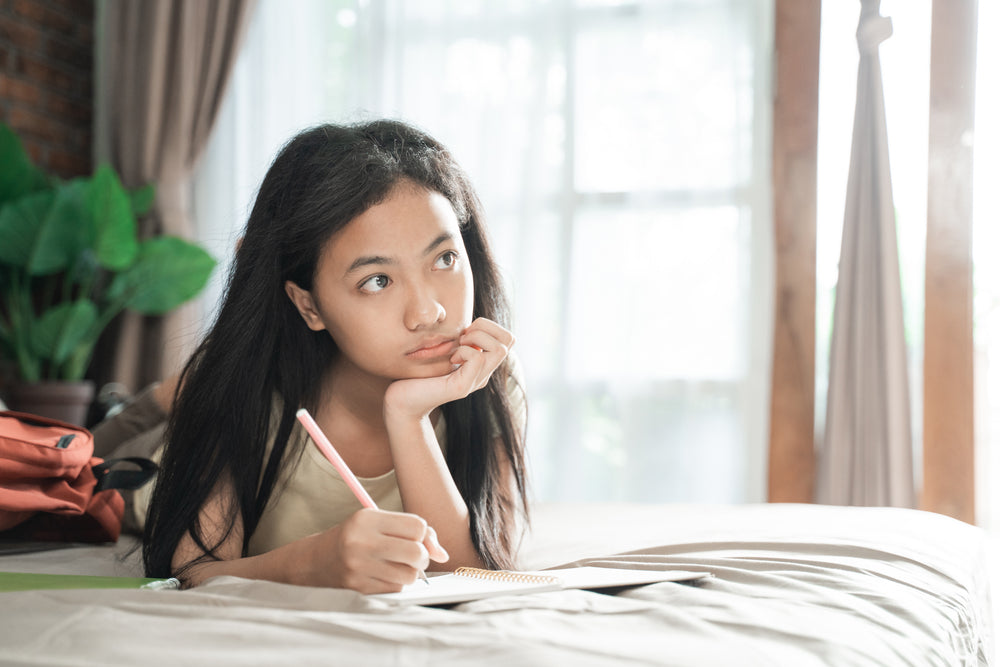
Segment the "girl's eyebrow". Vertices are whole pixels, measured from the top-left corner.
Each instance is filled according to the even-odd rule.
[[[390,258],[382,256],[363,256],[356,259],[345,272],[345,277],[360,268],[371,265],[386,265],[395,263],[395,261]]]
[[[364,256],[355,259],[345,273],[346,276],[360,268],[372,265],[389,265],[397,263],[395,259],[388,257],[376,255]],[[438,246],[447,241],[454,239],[454,235],[450,232],[445,231],[440,234],[427,246],[423,252],[424,256],[431,254]]]
[[[431,254],[436,248],[436,247],[449,240],[453,240],[454,236],[451,232],[445,231],[438,235],[425,249],[423,253],[424,256]]]

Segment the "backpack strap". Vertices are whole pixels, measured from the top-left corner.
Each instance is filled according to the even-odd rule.
[[[144,485],[158,472],[158,465],[150,459],[139,457],[124,457],[120,458],[109,459],[91,468],[97,480],[95,492],[112,489],[134,490]],[[122,462],[127,462],[138,466],[140,470],[112,470],[113,467]]]

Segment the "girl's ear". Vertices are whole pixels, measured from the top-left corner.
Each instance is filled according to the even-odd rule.
[[[294,305],[309,328],[315,331],[325,330],[325,326],[319,314],[312,296],[310,292],[303,289],[291,280],[285,282],[285,290],[287,295]]]

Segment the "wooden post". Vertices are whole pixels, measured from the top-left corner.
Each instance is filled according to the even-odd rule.
[[[932,9],[926,269],[925,297],[923,479],[921,507],[972,523],[975,519],[972,257],[972,197],[974,112],[978,0],[934,0]]]
[[[768,469],[768,500],[772,502],[813,502],[815,474],[814,425],[816,262],[816,202],[820,0],[775,0],[775,93],[773,117],[773,184],[775,255],[775,318],[770,417],[770,435]]]

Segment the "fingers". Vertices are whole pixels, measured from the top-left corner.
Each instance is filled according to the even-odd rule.
[[[501,361],[506,357],[509,351],[510,345],[505,343],[500,339],[482,330],[470,330],[460,336],[459,341],[460,346],[467,346],[475,348],[478,351],[488,354],[495,353]]]
[[[423,560],[419,565],[419,569],[426,569],[428,558],[438,562],[446,562],[450,556],[440,543],[435,530],[427,524],[425,520],[416,515],[403,513],[379,512],[378,519],[383,522],[385,533],[394,537],[407,544],[417,544],[420,548],[420,554]]]
[[[490,351],[501,348],[508,351],[515,341],[514,334],[500,325],[488,319],[480,317],[475,320],[463,333],[459,340],[459,344],[469,344],[465,341],[473,343],[485,351]]]
[[[490,354],[471,346],[463,345],[452,355],[451,362],[460,367],[449,376],[450,384],[457,388],[456,395],[462,397],[485,387],[490,377],[503,358],[497,360],[494,354]]]
[[[425,417],[436,407],[448,402],[464,398],[473,392],[484,388],[492,375],[503,362],[514,342],[514,335],[495,322],[484,318],[477,318],[458,338],[458,346],[449,359],[453,368],[445,375],[426,378],[403,378],[392,383],[385,394],[385,414],[387,420],[406,420]]]
[[[342,578],[343,586],[366,593],[397,591],[403,586],[414,582],[422,571],[426,570],[431,559],[441,563],[448,559],[448,554],[439,543],[435,532],[421,517],[411,514],[373,510],[360,510],[343,524],[342,554],[339,559],[344,570]]]
[[[464,366],[471,363],[471,368],[463,368],[463,374],[471,380],[473,389],[480,389],[485,386],[490,376],[508,355],[510,347],[515,343],[514,335],[493,321],[483,318],[477,318],[459,338],[459,347],[451,357],[451,363]]]

